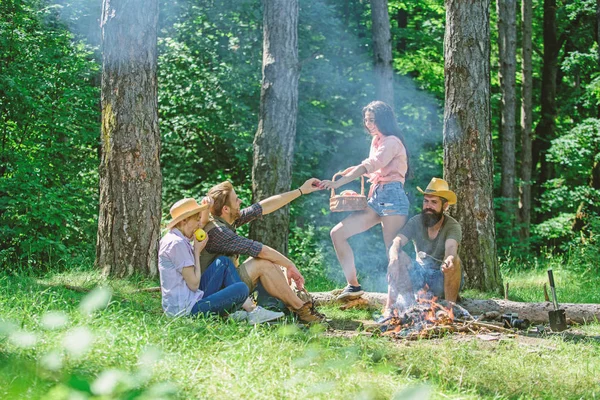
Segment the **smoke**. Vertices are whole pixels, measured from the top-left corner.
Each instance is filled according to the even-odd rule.
[[[368,156],[371,138],[366,132],[362,124],[362,108],[376,98],[372,55],[370,51],[371,33],[367,27],[350,26],[352,21],[344,20],[344,13],[325,2],[307,1],[300,4],[299,40],[314,40],[318,53],[299,54],[303,62],[299,88],[300,104],[297,133],[296,165],[300,170],[311,164],[316,170],[325,172],[319,179],[331,179],[334,173],[359,164]],[[420,198],[414,195],[416,185],[424,186],[434,176],[441,174],[441,165],[436,165],[433,160],[442,141],[442,130],[443,110],[440,101],[430,94],[422,90],[408,77],[396,75],[394,82],[395,112],[399,125],[402,130],[410,157],[411,176],[407,177],[405,188],[411,201],[411,217],[420,206]],[[387,291],[387,256],[380,224],[348,239],[353,250],[359,281],[364,289],[383,292]],[[323,234],[321,248],[325,249],[326,259],[324,266],[330,279],[344,286],[345,280],[329,237]],[[306,200],[309,210],[302,218],[309,219],[315,208],[327,208],[329,190]],[[319,225],[331,229],[350,213],[329,213],[314,222]],[[350,189],[360,192],[360,185],[358,180],[345,186],[338,191]],[[353,2],[351,7],[366,7],[363,3]],[[369,191],[369,184],[365,183],[365,193]],[[319,36],[326,39],[319,42]]]

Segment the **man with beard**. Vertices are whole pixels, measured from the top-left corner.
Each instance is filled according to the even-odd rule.
[[[388,279],[389,285],[386,309],[389,313],[392,306],[402,307],[414,302],[414,292],[426,287],[436,296],[453,302],[457,300],[462,278],[461,264],[458,255],[458,248],[462,238],[462,232],[461,227],[455,219],[444,213],[449,206],[456,203],[456,194],[450,190],[446,181],[438,178],[433,178],[424,192],[420,187],[416,188],[424,195],[422,212],[409,220],[394,240],[389,252]],[[414,243],[416,259],[412,260],[402,249],[410,240]]]
[[[241,202],[230,182],[226,181],[215,186],[209,190],[208,195],[213,201],[211,208],[212,219],[204,228],[208,236],[207,244],[200,256],[200,266],[209,266],[220,256],[228,256],[237,267],[241,279],[248,287],[251,294],[257,289],[259,306],[273,307],[274,302],[278,300],[296,314],[299,320],[307,323],[324,321],[325,317],[314,309],[312,301],[302,299],[289,287],[293,281],[297,289],[302,290],[304,286],[304,278],[292,261],[276,250],[259,242],[238,235],[235,230],[241,226],[275,211],[301,196],[318,190],[319,181],[313,178],[306,181],[300,188],[270,197],[241,210]],[[238,261],[239,255],[245,255],[250,257],[240,265]],[[260,307],[261,312],[265,314],[269,311]]]

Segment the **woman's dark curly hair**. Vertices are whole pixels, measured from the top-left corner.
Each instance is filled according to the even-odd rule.
[[[404,137],[398,125],[393,109],[387,103],[380,101],[373,101],[363,108],[362,112],[363,118],[363,125],[366,127],[364,120],[367,112],[371,112],[374,114],[375,124],[381,133],[385,136],[393,135],[399,138],[405,147],[407,154],[407,167],[408,165],[408,151]],[[408,173],[409,168],[407,170],[407,177]]]

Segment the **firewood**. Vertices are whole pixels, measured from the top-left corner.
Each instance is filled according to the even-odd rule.
[[[467,310],[471,315],[476,316],[481,315],[487,312],[497,312],[501,315],[509,312],[518,314],[520,319],[528,319],[533,324],[548,323],[548,311],[553,310],[553,306],[551,302],[538,303],[529,303],[492,299],[488,300],[468,299],[462,298],[459,304]],[[567,317],[574,322],[581,323],[592,322],[600,320],[600,304],[587,304],[561,303],[561,308],[565,309]],[[385,305],[387,297],[386,293],[367,292],[361,297],[367,301],[370,309],[380,309]],[[313,292],[311,294],[317,305],[332,304],[338,303],[335,297],[331,292]]]

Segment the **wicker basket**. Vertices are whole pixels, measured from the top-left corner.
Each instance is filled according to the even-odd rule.
[[[335,189],[331,189],[330,206],[330,210],[333,212],[360,211],[367,208],[367,199],[364,193],[364,178],[365,177],[361,176],[361,191],[360,195],[343,196],[335,194]],[[338,173],[333,176],[332,181],[335,181],[336,176],[342,176]]]

